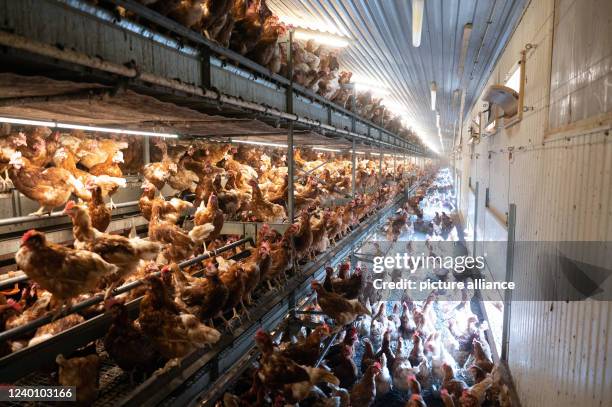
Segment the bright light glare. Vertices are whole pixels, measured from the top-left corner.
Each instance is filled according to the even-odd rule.
[[[102,127],[78,125],[58,122],[54,122],[33,120],[0,117],[0,122],[16,124],[43,126],[54,128],[70,129],[77,130],[90,131],[115,134],[122,134],[146,136],[169,138],[178,138],[178,134],[162,133],[122,129],[108,128]]]
[[[355,89],[358,91],[370,91],[373,95],[377,97],[389,95],[389,93],[390,93],[388,89],[383,87],[371,85],[366,83],[355,82]]]
[[[236,143],[252,145],[261,146],[275,147],[282,148],[288,148],[288,145],[286,144],[275,143],[263,142],[244,140],[239,140],[231,139],[230,142],[232,143]]]
[[[421,43],[422,30],[424,13],[424,4],[425,0],[412,0],[412,43],[414,47],[419,47]]]
[[[319,147],[313,147],[313,150],[325,151],[332,152],[340,152],[343,150],[327,148]]]
[[[520,68],[518,65],[515,70],[506,82],[505,85],[506,86],[512,89],[518,93],[520,90]]]
[[[350,43],[345,39],[337,35],[321,33],[300,29],[296,29],[294,36],[295,39],[300,40],[306,41],[310,40],[314,40],[319,44],[331,47],[335,47],[340,48],[347,47]]]

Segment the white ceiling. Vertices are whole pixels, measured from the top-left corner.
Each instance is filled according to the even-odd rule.
[[[355,73],[355,81],[371,81],[387,88],[390,94],[384,97],[405,110],[406,121],[426,143],[436,150],[441,151],[436,122],[436,114],[431,110],[430,95],[430,82],[437,81],[437,107],[440,113],[445,153],[452,149],[454,124],[458,121],[460,105],[459,101],[452,103],[454,90],[461,88],[466,90],[465,113],[469,110],[505,44],[525,5],[528,0],[426,0],[421,45],[417,48],[412,47],[412,5],[410,0],[268,0],[269,7],[285,22],[339,34],[351,38],[351,44],[341,52],[341,67]],[[459,78],[459,64],[465,23],[473,23],[463,74]]]

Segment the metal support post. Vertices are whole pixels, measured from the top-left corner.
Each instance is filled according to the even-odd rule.
[[[294,222],[295,215],[294,210],[294,173],[295,169],[294,164],[294,141],[293,137],[294,127],[294,123],[290,121],[288,128],[288,138],[287,142],[288,146],[287,154],[288,166],[288,200],[287,205],[288,215],[288,219],[290,223]],[[290,29],[289,34],[288,59],[288,72],[290,83],[287,92],[287,96],[286,109],[288,113],[293,113],[293,53],[292,48],[294,31]]]
[[[381,181],[382,183],[383,169],[383,154],[382,143],[380,144],[379,155],[379,176],[381,177]]]
[[[473,241],[473,245],[472,256],[476,257],[476,248],[477,236],[477,232],[478,224],[477,226],[478,216],[478,209],[479,187],[479,183],[477,180],[475,188],[474,209],[474,222]]]
[[[516,204],[509,204],[508,222],[508,226],[506,262],[506,281],[509,282],[513,281],[513,265],[515,246],[516,214]],[[501,360],[508,362],[510,331],[511,312],[512,290],[505,290],[503,320],[502,342],[501,351]]]
[[[352,194],[353,200],[355,197],[357,192],[356,189],[356,155],[357,157],[356,150],[356,141],[354,137],[353,136],[352,145],[352,161],[351,178]]]
[[[211,53],[209,47],[202,47],[200,51],[201,69],[201,87],[205,89],[211,88],[211,68],[210,59]]]
[[[145,165],[150,163],[150,138],[145,136],[144,138],[143,136],[143,160]]]

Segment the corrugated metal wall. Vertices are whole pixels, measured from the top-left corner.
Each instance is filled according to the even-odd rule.
[[[560,67],[551,68],[554,23],[572,24],[571,7],[585,7],[592,12],[607,15],[607,26],[601,33],[609,33],[612,7],[609,1],[592,0],[574,1],[556,0],[535,0],[530,3],[506,48],[491,75],[488,85],[503,82],[505,75],[520,58],[520,53],[528,43],[535,46],[527,52],[525,106],[529,108],[519,123],[483,140],[473,148],[465,143],[462,147],[461,158],[455,164],[462,174],[461,209],[464,219],[473,213],[473,194],[468,187],[468,176],[480,185],[479,214],[485,213],[484,192],[487,186],[490,191],[490,206],[499,214],[507,213],[510,202],[517,205],[516,239],[520,241],[612,241],[612,137],[607,130],[596,128],[579,130],[572,133],[544,135],[548,126],[551,72]],[[612,406],[612,337],[612,302],[588,300],[580,302],[515,301],[512,306],[509,342],[509,365],[523,406]],[[539,273],[540,254],[535,249],[515,259],[514,277],[522,297],[550,291],[550,276]],[[487,232],[499,234],[500,225],[491,231],[492,223],[480,215],[478,239],[487,239]],[[590,57],[592,61],[610,60],[610,48],[592,47],[592,51],[601,53]],[[588,76],[590,67],[582,63],[575,63],[576,75]],[[467,119],[476,114],[481,107],[478,102]],[[555,52],[572,52],[568,50],[555,48]],[[557,42],[558,46],[570,46]],[[563,17],[559,13],[562,5]]]

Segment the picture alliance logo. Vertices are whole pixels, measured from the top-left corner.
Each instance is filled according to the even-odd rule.
[[[452,270],[456,273],[461,273],[468,271],[483,270],[485,266],[485,256],[437,256],[427,255],[423,253],[417,256],[406,253],[398,253],[394,256],[378,256],[373,258],[373,272],[379,274],[386,271],[397,270],[407,270],[411,273],[415,273],[418,269],[430,269],[428,270],[443,269]]]

